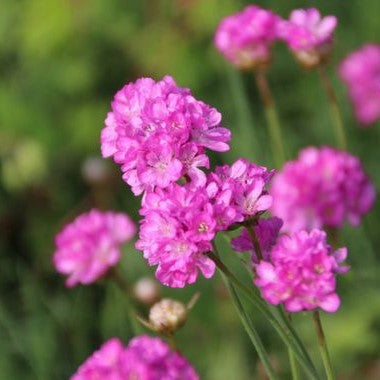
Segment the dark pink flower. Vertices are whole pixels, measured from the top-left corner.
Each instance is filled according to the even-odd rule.
[[[271,47],[274,41],[277,37],[277,26],[279,21],[279,17],[270,11],[254,5],[249,5],[243,11],[233,14],[223,19],[219,25],[215,35],[215,45],[220,52],[232,63],[242,69],[250,69],[259,66],[265,65],[270,61],[271,55]]]
[[[84,284],[89,284],[95,281],[100,277],[111,267],[117,264],[120,259],[120,245],[132,238],[136,231],[134,224],[127,215],[110,211],[106,212],[102,212],[94,209],[87,213],[83,214],[78,217],[71,223],[65,226],[63,230],[56,236],[56,250],[53,258],[53,262],[58,272],[69,276],[65,283],[69,287],[75,286],[79,283]]]
[[[312,310],[319,308],[328,312],[336,312],[340,305],[340,299],[336,292],[336,274],[348,272],[349,267],[339,265],[346,258],[347,252],[346,248],[342,248],[333,253],[331,247],[327,245],[325,232],[315,229],[310,232],[300,231],[288,236],[281,236],[272,250],[268,261],[261,261],[256,267],[257,278],[253,281],[260,289],[263,299],[272,304],[284,304],[286,310],[290,312],[297,312],[305,310]]]
[[[284,220],[284,231],[292,232],[303,229],[309,230],[313,228],[332,227],[339,228],[347,221],[354,225],[359,225],[362,216],[369,212],[375,199],[375,188],[364,171],[358,158],[343,151],[327,147],[316,148],[310,147],[301,151],[297,160],[288,162],[281,171],[276,174],[272,182],[270,193],[273,198],[273,204],[271,208],[272,213]]]
[[[354,105],[355,113],[359,122],[365,125],[372,124],[380,119],[380,45],[368,44],[355,51],[345,58],[339,68],[339,75],[345,83],[348,89],[349,95]]]

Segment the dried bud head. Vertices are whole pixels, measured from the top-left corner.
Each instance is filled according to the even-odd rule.
[[[174,332],[184,325],[187,319],[187,315],[188,315],[186,306],[183,303],[169,299],[163,299],[152,306],[150,310],[149,317],[150,324],[154,327],[155,330],[164,334],[169,334]]]
[[[133,291],[134,297],[140,302],[145,305],[149,306],[155,303],[159,299],[160,293],[159,285],[156,281],[149,277],[142,277],[134,284]]]

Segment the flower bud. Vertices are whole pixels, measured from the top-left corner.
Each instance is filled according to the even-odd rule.
[[[100,184],[104,183],[108,181],[111,175],[109,167],[105,161],[97,157],[91,156],[84,161],[82,165],[82,175],[84,179],[87,183],[97,185],[95,184]]]
[[[140,302],[145,305],[151,305],[159,299],[160,291],[158,283],[149,277],[142,277],[134,284],[133,291],[134,297]]]
[[[149,319],[150,323],[154,328],[157,331],[164,334],[170,334],[174,332],[184,325],[187,319],[188,312],[186,307],[183,303],[169,299],[163,299],[152,306],[151,310],[150,308]]]

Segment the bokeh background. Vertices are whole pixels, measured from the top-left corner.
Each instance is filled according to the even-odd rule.
[[[190,87],[195,96],[215,106],[223,113],[224,122],[233,132],[231,152],[213,156],[215,163],[230,162],[241,155],[269,167],[273,165],[261,104],[251,75],[237,73],[215,50],[212,44],[215,27],[223,16],[240,9],[248,2],[232,0],[0,0],[0,301],[0,378],[5,379],[64,379],[74,372],[80,363],[106,339],[116,335],[126,342],[133,336],[123,295],[114,284],[106,279],[92,286],[79,286],[71,290],[64,288],[64,279],[55,273],[51,263],[55,233],[76,215],[93,207],[127,211],[137,222],[139,202],[122,181],[117,165],[100,159],[99,134],[113,94],[125,83],[142,76],[160,77],[171,74],[181,86]],[[343,302],[338,314],[323,316],[332,357],[341,379],[380,379],[380,285],[379,281],[380,209],[378,202],[360,228],[345,227],[340,241],[349,247],[352,272],[339,281]],[[254,351],[221,284],[217,274],[211,281],[202,280],[184,290],[162,289],[164,295],[186,301],[199,289],[202,294],[187,324],[177,336],[181,349],[205,379],[264,379]],[[339,19],[334,56],[328,70],[341,105],[351,151],[360,157],[376,185],[380,189],[379,151],[380,124],[364,130],[353,119],[351,106],[336,75],[337,63],[350,51],[367,42],[380,42],[380,2],[376,0],[256,1],[254,2],[272,9],[286,18],[292,8],[316,6],[325,14],[336,14]],[[334,135],[328,112],[327,101],[317,73],[301,71],[285,47],[278,43],[270,75],[270,81],[278,105],[289,155],[295,157],[299,149],[308,145],[334,144]],[[288,373],[285,348],[258,312],[252,309],[252,315],[279,371],[287,379]],[[121,269],[130,283],[152,272],[131,244],[125,248]],[[297,327],[320,364],[309,314],[295,317]],[[219,243],[226,259],[236,263],[224,238]],[[240,272],[245,281],[249,281],[246,273]]]

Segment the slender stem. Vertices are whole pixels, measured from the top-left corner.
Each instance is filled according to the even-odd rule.
[[[320,317],[319,311],[314,311],[313,313],[313,317],[317,338],[319,347],[322,359],[326,374],[327,378],[327,380],[335,380],[335,375],[332,366],[329,354],[325,337],[321,322]]]
[[[223,278],[227,288],[228,288],[238,314],[245,329],[252,342],[265,369],[270,380],[274,380],[278,379],[277,375],[276,375],[270,362],[268,354],[263,344],[257,331],[254,327],[252,322],[246,313],[233,285],[231,283],[229,279],[222,273]]]
[[[343,123],[337,99],[332,85],[330,80],[328,76],[324,65],[320,65],[319,70],[320,78],[323,86],[326,92],[329,104],[330,109],[330,113],[334,126],[335,136],[338,148],[345,150],[347,149],[347,142]]]
[[[256,70],[255,73],[256,84],[264,105],[264,108],[267,121],[268,130],[271,142],[272,153],[277,167],[281,167],[286,158],[280,124],[274,100],[267,80],[266,75],[264,70]]]
[[[259,309],[272,325],[286,345],[292,348],[298,361],[309,375],[311,379],[317,380],[319,377],[315,368],[307,352],[299,338],[291,326],[287,325],[285,321],[282,325],[270,310],[265,302],[249,288],[240,282],[218,257],[217,249],[214,243],[214,250],[216,254],[211,253],[210,257],[215,263],[221,272],[223,272],[235,286],[241,290],[252,304]]]
[[[173,351],[178,351],[178,346],[175,339],[173,334],[166,334],[168,335],[164,335],[169,345]]]
[[[256,234],[253,226],[249,225],[250,226],[246,226],[246,228],[251,238],[255,251],[256,254],[259,261],[263,260],[263,256],[261,248]]]

